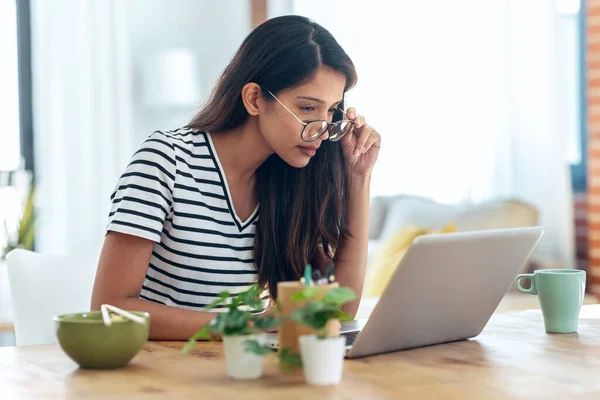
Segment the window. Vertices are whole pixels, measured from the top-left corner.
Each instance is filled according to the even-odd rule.
[[[575,133],[572,147],[580,157],[571,160],[571,172],[574,192],[585,192],[587,185],[587,120],[587,101],[586,78],[586,22],[585,3],[582,3],[578,14],[574,17],[576,24],[576,65],[574,69],[574,83],[573,87],[577,88],[576,97],[575,101],[577,106],[574,124]]]
[[[15,239],[23,204],[29,189],[33,171],[33,128],[31,93],[30,0],[8,0],[0,2],[0,68],[0,118],[2,118],[2,128],[0,132],[0,251],[10,241]]]
[[[4,88],[0,92],[0,110],[2,110],[2,128],[0,132],[0,171],[11,171],[19,168],[20,156],[19,90],[18,83],[17,25],[16,1],[1,1],[0,6],[0,53],[3,61],[0,65],[0,87]]]

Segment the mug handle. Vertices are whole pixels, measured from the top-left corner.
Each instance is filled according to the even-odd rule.
[[[524,293],[526,293],[536,295],[538,294],[536,284],[534,277],[534,274],[519,274],[515,279],[515,283],[518,290]],[[524,278],[526,278],[530,280],[531,284],[531,288],[527,289],[523,288],[520,284],[520,280]]]

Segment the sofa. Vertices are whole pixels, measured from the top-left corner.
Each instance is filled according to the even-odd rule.
[[[371,208],[368,251],[367,274],[383,245],[399,231],[408,227],[414,227],[436,231],[442,230],[450,224],[455,231],[470,231],[509,228],[535,226],[539,224],[538,210],[532,205],[515,198],[501,199],[473,204],[452,205],[440,203],[428,198],[410,195],[397,195],[395,196],[375,197],[371,199]],[[521,272],[528,272],[536,268],[535,250],[530,261]]]

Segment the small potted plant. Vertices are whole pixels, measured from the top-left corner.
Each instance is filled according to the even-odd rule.
[[[342,377],[346,341],[344,336],[328,336],[327,325],[330,320],[349,321],[353,318],[341,310],[342,305],[355,299],[356,295],[352,289],[343,287],[339,288],[329,289],[324,296],[316,298],[325,289],[318,286],[304,288],[292,296],[292,302],[308,301],[305,306],[292,312],[291,319],[298,323],[312,328],[316,333],[299,337],[302,360],[306,382],[315,385],[327,385],[338,384]]]
[[[210,304],[206,309],[213,309],[222,305],[226,305],[226,311],[219,314],[190,338],[187,344],[182,350],[183,355],[188,353],[198,340],[212,340],[222,336],[228,374],[231,378],[243,380],[256,379],[262,376],[263,361],[262,357],[274,353],[274,350],[264,345],[265,341],[265,332],[279,325],[281,320],[272,315],[263,315],[258,313],[264,307],[259,295],[263,292],[259,286],[255,285],[243,292],[233,295],[228,292],[221,292],[217,300]],[[285,371],[301,366],[299,356],[290,353],[287,348],[279,354],[279,367]]]

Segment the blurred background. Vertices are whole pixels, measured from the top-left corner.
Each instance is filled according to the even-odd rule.
[[[346,97],[383,136],[383,147],[373,174],[370,262],[376,262],[377,249],[402,229],[416,226],[430,231],[454,222],[460,231],[541,224],[547,229],[529,268],[587,268],[590,292],[600,283],[600,246],[599,147],[592,142],[600,127],[600,59],[600,5],[591,0],[428,0],[424,1],[342,0],[0,0],[0,113],[3,127],[0,131],[0,247],[4,254],[16,246],[59,255],[93,251],[102,246],[111,190],[138,145],[155,130],[182,127],[203,104],[217,78],[247,34],[265,19],[294,13],[310,17],[331,31],[353,60],[359,73],[358,85]],[[0,257],[0,320],[10,312],[6,274]]]

